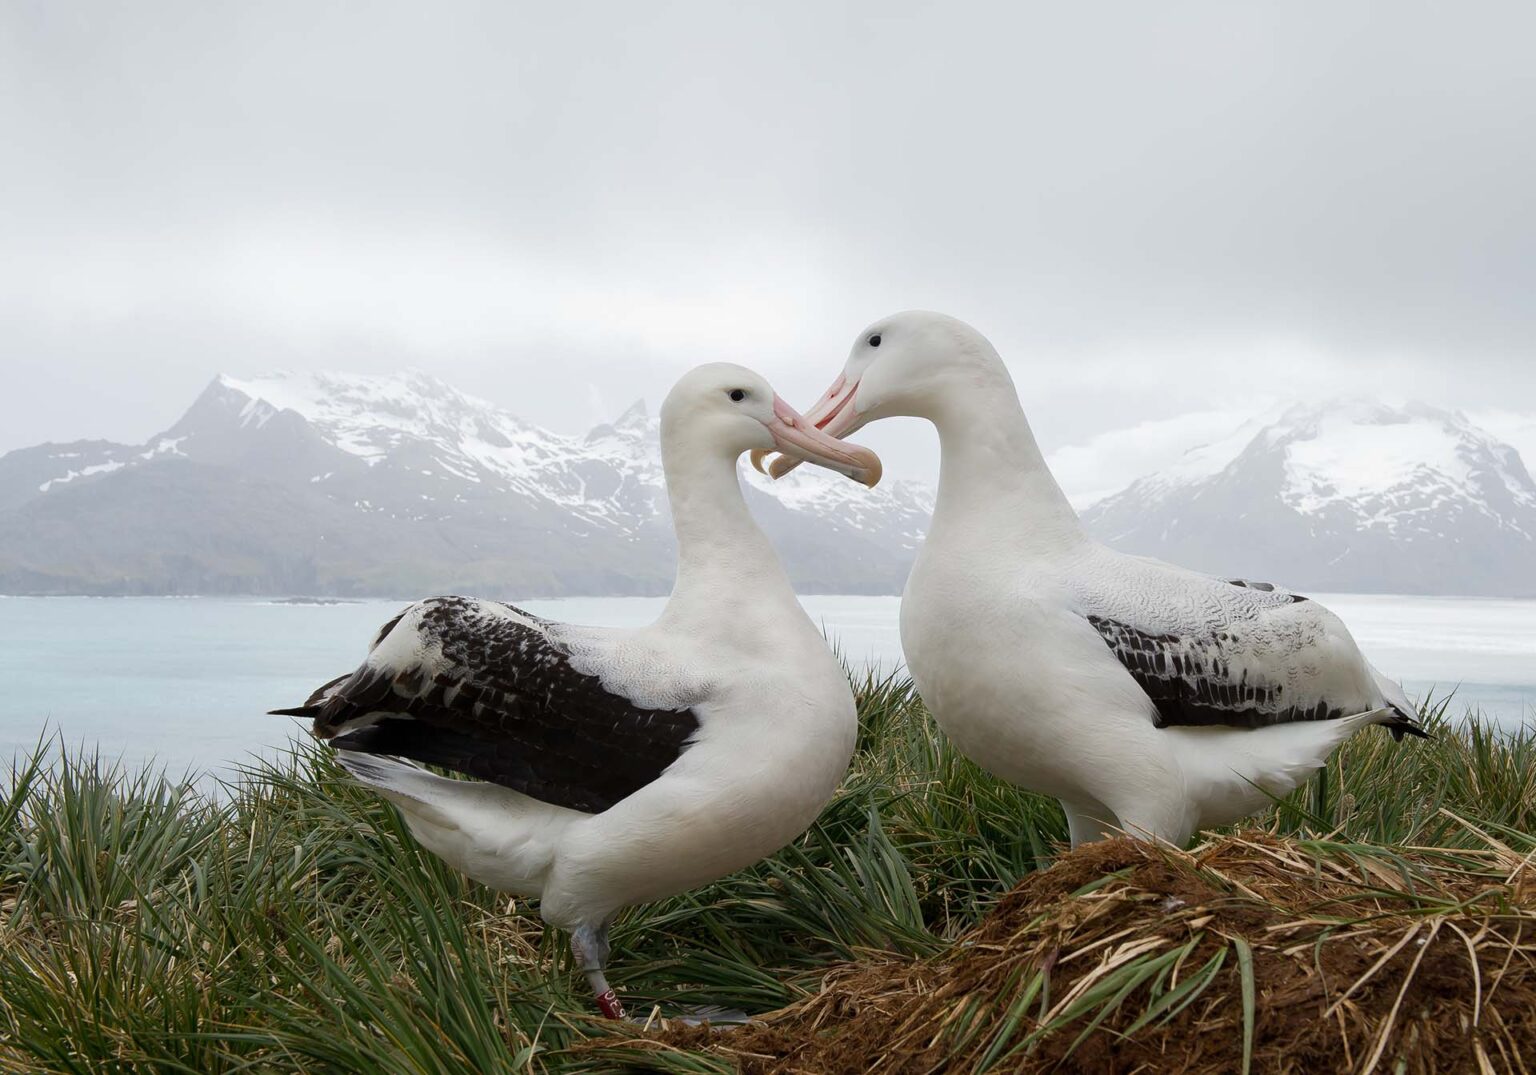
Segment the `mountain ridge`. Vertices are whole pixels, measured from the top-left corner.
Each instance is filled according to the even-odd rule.
[[[655,421],[642,401],[580,436],[545,430],[417,370],[383,376],[313,373],[214,378],[170,429],[137,447],[100,441],[19,449],[0,458],[0,591],[31,593],[320,593],[344,596],[396,596],[457,589],[495,596],[668,592],[674,557]],[[747,470],[744,492],[797,584],[810,591],[891,592],[901,584],[931,507],[923,488],[896,482],[873,492],[815,467],[776,485]]]
[[[1226,438],[1192,449],[1175,465],[1143,477],[1083,511],[1084,525],[1111,546],[1220,574],[1271,577],[1297,589],[1515,596],[1536,595],[1536,486],[1516,450],[1474,425],[1465,415],[1420,403],[1392,404],[1359,399],[1294,405],[1249,421]]]
[[[660,459],[657,421],[642,399],[581,434],[553,433],[416,369],[383,376],[319,373],[215,376],[169,429],[136,446],[94,439],[35,446],[0,455],[0,593],[183,593],[402,597],[456,591],[515,598],[584,594],[663,594],[671,587],[675,556]],[[1294,404],[1251,419],[1083,510],[1089,532],[1115,547],[1216,574],[1271,579],[1295,589],[1536,596],[1536,486],[1517,451],[1457,411],[1356,399]],[[871,491],[817,468],[802,467],[776,484],[741,466],[744,494],[802,592],[898,593],[927,525],[934,491],[922,483],[892,479]]]

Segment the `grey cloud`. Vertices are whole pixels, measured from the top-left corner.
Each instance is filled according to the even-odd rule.
[[[54,436],[145,437],[215,373],[285,366],[375,369],[416,364],[556,429],[588,425],[594,400],[658,399],[683,367],[720,357],[757,365],[792,399],[819,392],[863,323],[908,305],[947,309],[986,330],[1010,360],[1043,442],[1080,443],[1116,427],[1298,394],[1375,390],[1456,405],[1536,409],[1536,139],[1536,75],[1527,55],[1536,20],[1527,5],[789,5],[10,4],[0,12],[0,354],[11,388],[0,400],[0,450]],[[870,438],[901,461],[925,466],[932,440],[901,427]]]

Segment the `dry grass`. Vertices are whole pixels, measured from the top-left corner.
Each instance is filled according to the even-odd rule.
[[[1021,882],[982,923],[937,957],[851,961],[828,970],[818,993],[740,1030],[717,1033],[669,1025],[648,1036],[600,1046],[611,1058],[633,1049],[705,1051],[746,1072],[1198,1072],[1525,1072],[1536,1051],[1536,884],[1531,853],[1518,852],[1486,832],[1481,849],[1389,849],[1242,832],[1212,840],[1188,852],[1121,840],[1081,848]]]

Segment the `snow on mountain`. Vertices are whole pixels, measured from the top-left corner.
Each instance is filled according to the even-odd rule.
[[[593,522],[631,531],[653,519],[665,505],[658,419],[650,416],[643,401],[635,402],[612,423],[599,425],[583,436],[566,436],[526,423],[488,402],[466,395],[430,375],[409,371],[380,377],[328,373],[272,374],[247,380],[219,377],[217,384],[248,399],[240,414],[241,424],[262,424],[281,411],[295,412],[330,443],[374,466],[415,445],[447,477],[493,486],[500,491],[543,497]],[[794,511],[815,516],[848,509],[842,523],[861,529],[884,527],[890,514],[925,517],[933,505],[927,486],[898,482],[869,491],[821,468],[802,467],[777,483],[744,466],[748,485]],[[920,525],[910,531],[907,548],[915,548],[923,531]]]
[[[436,378],[415,370],[392,375],[369,376],[328,373],[275,373],[245,380],[222,376],[214,383],[222,389],[245,398],[238,417],[242,426],[261,426],[284,411],[300,415],[324,440],[373,467],[409,448],[424,454],[447,477],[475,483],[499,484],[503,491],[540,491],[561,501],[579,505],[581,497],[556,488],[540,488],[540,473],[582,454],[569,440],[520,420],[489,403],[464,394]]]
[[[1536,478],[1536,413],[1511,411],[1506,409],[1489,409],[1467,413],[1467,417],[1474,424],[1497,439],[1515,449],[1529,472]]]
[[[1510,594],[1536,592],[1536,486],[1517,452],[1460,414],[1420,404],[1396,405],[1354,400],[1297,406],[1251,420],[1226,437],[1186,453],[1178,463],[1142,478],[1083,513],[1091,530],[1116,547],[1215,572],[1254,577],[1269,575],[1295,587],[1398,592]]]
[[[259,592],[300,587],[318,592],[407,594],[448,588],[507,594],[662,592],[670,585],[673,550],[656,422],[638,402],[613,421],[578,437],[543,429],[418,371],[385,376],[309,373],[216,378],[170,431],[137,448],[100,442],[30,449],[0,458],[0,590],[83,592]],[[748,500],[803,589],[895,592],[925,529],[932,496],[925,487],[898,482],[872,491],[818,468],[805,467],[776,484],[746,468]],[[47,539],[45,519],[74,519],[66,538]],[[241,514],[274,519],[268,536]]]
[[[289,374],[214,379],[173,428],[138,447],[99,441],[41,445],[0,456],[0,592],[381,594],[401,597],[454,590],[509,598],[561,594],[665,593],[671,582],[674,556],[655,420],[641,402],[582,436],[551,432],[417,371],[393,375]],[[1196,424],[1219,434],[1086,510],[1089,530],[1118,547],[1218,574],[1273,579],[1298,588],[1417,593],[1536,594],[1536,485],[1516,449],[1465,416],[1431,407],[1350,401],[1294,407],[1248,420],[1211,411]],[[801,467],[776,484],[742,465],[747,498],[802,591],[897,593],[928,522],[933,490],[892,477],[872,491],[818,468]],[[1093,443],[1075,458],[1087,475],[1096,456],[1169,457],[1189,423],[1171,422]],[[1131,442],[1162,444],[1158,454],[1130,451]]]
[[[39,492],[45,492],[57,485],[61,485],[78,478],[100,473],[109,473],[126,465],[124,461],[117,459],[108,459],[100,463],[83,464],[79,470],[68,468],[62,476],[45,480],[38,486]],[[74,453],[61,453],[54,458],[67,458]]]
[[[1129,427],[1102,432],[1081,443],[1062,445],[1047,453],[1048,466],[1073,505],[1080,511],[1124,489],[1128,484],[1149,473],[1195,463],[1188,457],[1191,447],[1223,440],[1250,419],[1251,409],[1222,408],[1148,420]]]
[[[867,531],[883,530],[895,521],[907,527],[895,544],[913,552],[920,543],[933,503],[932,489],[924,483],[887,479],[871,491],[821,467],[801,466],[776,482],[743,463],[740,470],[748,489],[775,500],[786,509],[811,516],[839,518],[844,525]],[[582,442],[586,451],[653,488],[663,488],[658,420],[647,415],[643,402],[636,402],[614,424],[595,427]]]
[[[1463,416],[1413,404],[1399,410],[1371,404],[1358,404],[1324,413],[1293,412],[1287,417],[1294,430],[1284,441],[1287,466],[1284,499],[1302,513],[1317,513],[1336,503],[1356,511],[1362,526],[1393,529],[1414,521],[1432,525],[1435,510],[1459,501],[1522,534],[1521,514],[1507,511],[1492,493],[1503,490],[1519,505],[1536,508],[1536,489],[1514,451],[1471,425]]]

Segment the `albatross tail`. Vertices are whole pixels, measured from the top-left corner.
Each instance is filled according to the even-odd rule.
[[[591,815],[548,804],[495,784],[444,777],[399,760],[344,750],[336,751],[337,761],[359,782],[380,794],[399,809],[413,835],[425,848],[469,876],[499,890],[527,897],[541,894],[560,839],[569,826]]]
[[[1367,725],[1382,724],[1389,728],[1402,719],[1391,706],[1328,720],[1298,721],[1252,729],[1195,727],[1166,729],[1164,733],[1175,737],[1191,801],[1203,804],[1196,828],[1225,824],[1268,807],[1273,798],[1281,798],[1295,790],[1325,764],[1330,754],[1353,734]]]
[[[1393,735],[1394,740],[1399,742],[1407,735],[1423,738],[1433,737],[1417,720],[1417,710],[1400,685],[1387,677],[1367,661],[1367,667],[1393,716],[1379,722]]]
[[[434,774],[417,766],[384,757],[339,749],[335,754],[337,760],[355,780],[377,792],[402,809],[409,821],[416,819],[443,827],[456,826],[455,815],[463,813],[462,808],[456,809],[464,798],[461,792],[449,786],[460,782]]]

